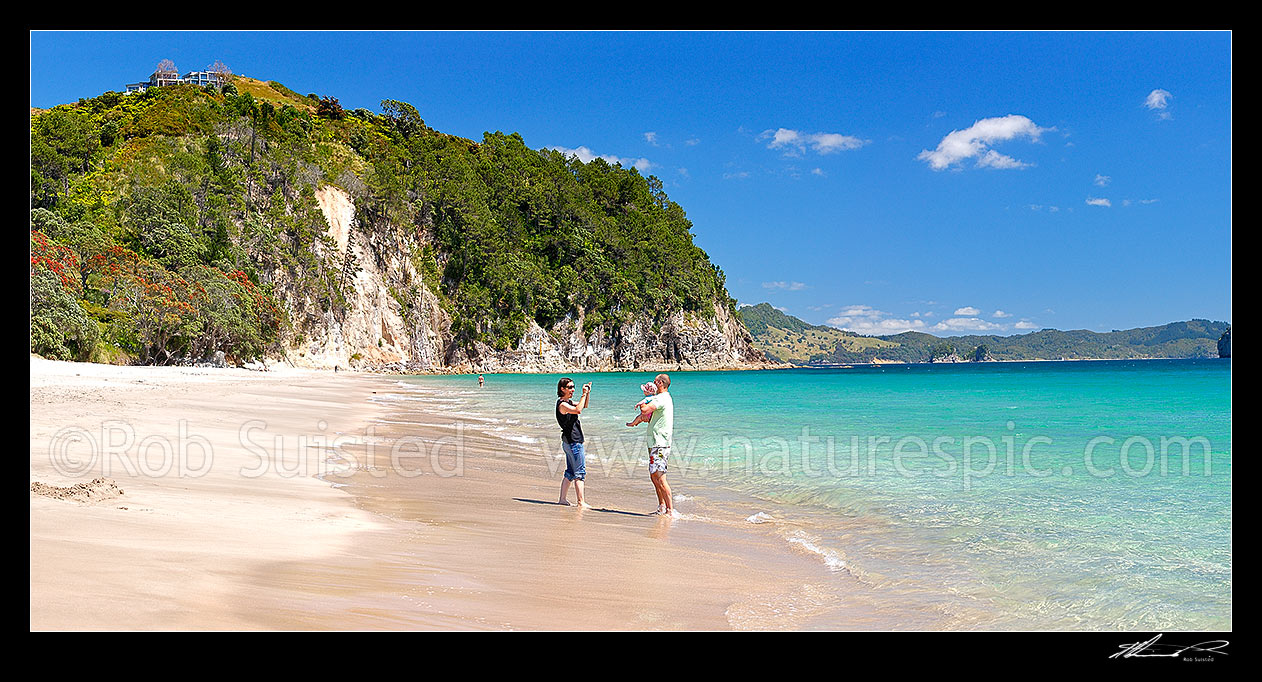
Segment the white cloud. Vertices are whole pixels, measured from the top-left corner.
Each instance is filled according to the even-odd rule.
[[[698,138],[691,138],[687,140],[686,139],[685,144],[689,146],[694,146],[700,143],[702,141]]]
[[[895,334],[907,331],[920,330],[926,326],[922,320],[910,320],[890,318],[888,313],[874,309],[865,305],[848,305],[834,317],[828,320],[827,324],[860,334],[875,335]]]
[[[820,168],[814,168],[811,173],[818,176],[825,177],[826,175],[824,171]]]
[[[1033,164],[1022,162],[1008,156],[999,153],[993,150],[988,150],[977,162],[976,166],[980,168],[987,167],[1001,169],[1018,169],[1032,166]]]
[[[1025,330],[1032,329],[1036,329],[1039,327],[1033,323],[1026,320],[1023,320],[1018,322],[1013,325],[1015,329],[1021,329]]]
[[[1151,110],[1166,109],[1169,101],[1172,97],[1171,93],[1162,89],[1153,89],[1145,99],[1144,105]]]
[[[991,317],[998,318],[1007,318],[1013,316],[1009,313],[1005,312],[1001,310],[995,310]]]
[[[977,308],[969,306],[967,307],[963,307],[955,310],[953,314],[959,316],[977,316],[982,312]]]
[[[1086,204],[1094,206],[1107,207],[1111,207],[1111,203],[1109,199],[1105,198],[1095,198],[1089,196],[1086,200]]]
[[[1104,187],[1108,185],[1111,181],[1111,177],[1097,174],[1094,180],[1094,184],[1100,187]]]
[[[642,173],[648,172],[655,165],[645,158],[627,158],[610,155],[598,155],[584,145],[573,149],[559,146],[551,146],[547,149],[556,150],[567,156],[573,156],[583,163],[588,163],[595,159],[600,158],[611,164],[619,164],[625,167],[634,167]]]
[[[1142,199],[1138,202],[1145,205],[1155,203],[1159,201],[1159,199]]]
[[[953,131],[945,136],[934,151],[924,150],[916,158],[926,161],[934,170],[942,170],[967,159],[980,156],[977,166],[1003,169],[1027,167],[1031,165],[988,149],[992,144],[1022,137],[1037,141],[1043,132],[1055,130],[1054,128],[1041,128],[1027,117],[1018,115],[1005,116],[978,120],[969,129]]]
[[[966,318],[952,318],[944,320],[933,326],[934,331],[991,331],[1004,329],[1000,325],[988,322],[979,318],[973,317]]]
[[[725,179],[744,179],[750,177],[750,173],[746,171],[742,171],[734,173],[724,173],[722,177]]]
[[[772,282],[762,282],[762,288],[793,291],[798,291],[807,287],[804,283],[794,281],[790,282],[778,281]]]
[[[1158,120],[1168,120],[1172,118],[1172,114],[1167,109],[1169,100],[1173,98],[1171,93],[1162,89],[1154,89],[1146,98],[1144,104],[1148,109],[1156,112]]]
[[[657,139],[657,133],[651,131],[649,132],[645,132],[644,135],[645,140],[651,145],[656,147],[660,145]]]
[[[770,149],[784,149],[789,156],[801,156],[809,148],[819,154],[824,155],[861,147],[871,141],[837,133],[804,133],[794,130],[780,128],[776,130],[767,130],[758,136],[759,141],[771,139],[767,146]]]

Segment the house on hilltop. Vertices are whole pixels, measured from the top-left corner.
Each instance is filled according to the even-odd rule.
[[[151,87],[158,87],[179,84],[189,84],[199,86],[211,85],[222,86],[229,81],[232,73],[222,62],[217,61],[205,71],[191,71],[181,76],[171,60],[163,59],[147,81],[125,85],[125,93],[142,92]]]

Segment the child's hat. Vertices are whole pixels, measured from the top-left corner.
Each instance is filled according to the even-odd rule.
[[[641,386],[642,392],[647,393],[657,393],[657,387],[654,382],[647,382]]]

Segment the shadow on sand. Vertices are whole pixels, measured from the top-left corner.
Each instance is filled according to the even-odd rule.
[[[592,508],[590,511],[640,517],[651,517],[656,515],[645,513],[641,513],[605,508]],[[515,501],[527,503],[554,506],[561,506],[555,501],[550,501],[522,498],[513,498]]]

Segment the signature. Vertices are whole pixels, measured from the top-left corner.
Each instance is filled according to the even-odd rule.
[[[1186,651],[1228,654],[1222,648],[1228,645],[1228,640],[1212,640],[1185,646],[1156,643],[1163,635],[1159,634],[1146,641],[1119,645],[1120,650],[1108,657],[1112,659],[1116,658],[1149,657],[1179,657]]]

